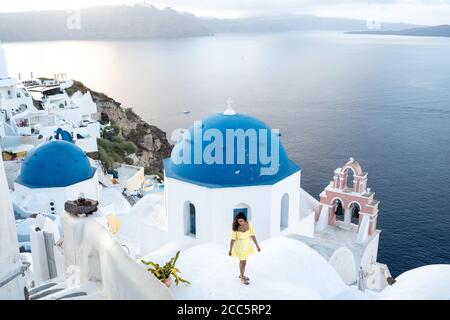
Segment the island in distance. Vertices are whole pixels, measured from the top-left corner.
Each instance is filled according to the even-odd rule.
[[[247,33],[297,31],[310,30],[334,30],[338,31],[363,30],[367,28],[366,20],[325,17],[296,14],[288,14],[273,16],[258,16],[230,19],[222,19],[211,17],[201,17],[185,12],[180,12],[170,8],[158,9],[154,5],[104,6],[84,8],[79,11],[68,11],[62,10],[23,12],[8,12],[0,13],[0,41],[88,40],[97,39],[130,39],[153,38],[170,38],[200,36],[209,36],[221,33]],[[417,25],[398,23],[383,23],[382,30],[399,30],[417,27]],[[68,23],[71,17],[78,20],[78,25],[68,27]]]
[[[440,26],[424,27],[420,27],[412,28],[401,30],[376,30],[356,31],[346,32],[349,34],[363,34],[384,35],[388,35],[411,36],[415,36],[438,37],[450,37],[450,25],[438,25]]]

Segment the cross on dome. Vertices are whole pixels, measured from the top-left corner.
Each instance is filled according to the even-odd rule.
[[[233,109],[234,102],[232,98],[231,97],[227,99],[227,108],[224,112],[223,114],[228,116],[233,115],[237,114],[236,113]]]

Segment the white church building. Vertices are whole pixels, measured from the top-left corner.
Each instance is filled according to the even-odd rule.
[[[203,133],[211,129],[225,137],[228,131],[239,132],[247,135],[245,146],[245,162],[241,164],[215,163],[195,163],[196,139],[202,139],[194,131],[195,125],[181,135],[172,152],[172,156],[164,161],[165,187],[165,214],[167,218],[167,227],[165,231],[149,229],[145,234],[157,234],[154,240],[145,245],[147,250],[153,250],[169,241],[180,241],[223,244],[228,243],[232,221],[237,213],[242,212],[252,221],[260,240],[291,233],[299,233],[312,237],[314,230],[314,211],[310,211],[309,218],[303,216],[300,207],[300,191],[301,169],[289,159],[283,146],[279,145],[278,169],[275,174],[261,176],[261,169],[268,166],[258,161],[250,164],[249,157],[253,142],[249,141],[250,131],[257,132],[262,129],[269,135],[268,144],[269,150],[272,130],[262,122],[252,117],[228,110],[224,113],[216,114],[202,120]],[[192,150],[189,158],[194,160],[190,163],[180,163],[175,159],[186,150]],[[240,152],[239,148],[238,135],[231,147],[231,153],[237,157]],[[260,147],[264,145],[264,141],[255,141],[255,149],[258,154]],[[230,145],[225,144],[222,155],[230,154]],[[208,143],[203,143],[200,152],[203,153],[208,147]]]
[[[42,144],[31,150],[24,159],[21,165],[20,174],[14,182],[14,202],[26,210],[28,209],[33,212],[49,213],[61,216],[64,212],[64,205],[66,201],[77,199],[81,193],[86,197],[91,199],[98,200],[101,187],[98,182],[98,174],[84,151],[73,143],[61,140],[53,140]]]
[[[243,212],[253,223],[261,239],[265,239],[294,229],[299,219],[299,200],[298,187],[300,183],[301,169],[289,159],[285,151],[281,145],[278,173],[271,175],[261,175],[261,163],[251,164],[247,163],[241,164],[209,164],[203,163],[175,164],[172,159],[167,159],[164,165],[167,190],[167,209],[169,213],[180,212],[184,215],[170,217],[169,226],[174,228],[178,226],[180,234],[189,235],[204,241],[213,242],[221,242],[228,237],[231,223],[236,213]],[[225,137],[225,130],[257,130],[262,129],[270,131],[268,127],[256,119],[242,114],[217,114],[203,121],[204,130],[212,129],[221,131]],[[173,153],[182,152],[185,144],[195,144],[184,136],[181,141],[177,144]],[[233,154],[237,155],[238,143],[233,143]],[[245,153],[248,154],[251,142],[247,142]],[[180,225],[179,221],[185,222]]]

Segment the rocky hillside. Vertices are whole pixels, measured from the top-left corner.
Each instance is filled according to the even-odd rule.
[[[98,112],[95,118],[103,124],[110,122],[117,128],[117,135],[125,141],[134,143],[137,148],[136,152],[127,156],[126,162],[136,165],[144,167],[147,174],[156,173],[161,174],[163,170],[162,163],[163,159],[169,157],[173,146],[167,141],[166,133],[157,127],[149,124],[143,120],[130,108],[123,108],[120,103],[102,93],[94,91],[88,88],[81,82],[75,81],[73,86],[66,91],[70,95],[79,90],[84,93],[90,90],[93,100],[97,104]]]

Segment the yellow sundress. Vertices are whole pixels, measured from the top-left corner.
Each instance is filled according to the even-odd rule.
[[[247,260],[248,257],[256,253],[255,249],[252,242],[251,236],[256,236],[256,234],[252,224],[249,222],[249,228],[246,232],[236,231],[231,231],[231,239],[235,241],[231,252],[232,256],[236,257],[240,260]]]

